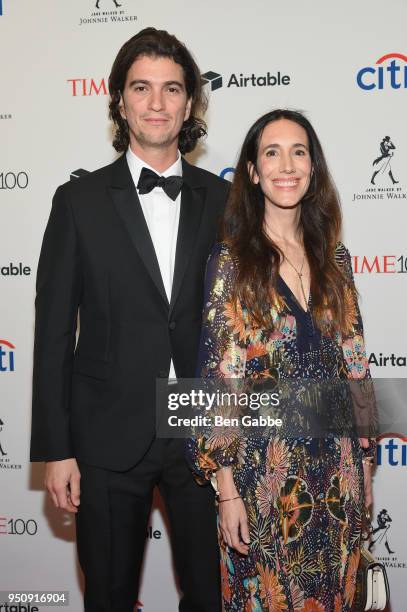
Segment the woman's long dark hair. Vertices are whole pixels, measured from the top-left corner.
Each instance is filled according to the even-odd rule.
[[[313,170],[309,188],[302,200],[299,224],[311,273],[311,289],[314,317],[317,324],[325,328],[327,308],[331,312],[334,329],[345,331],[346,323],[343,300],[344,275],[335,262],[335,247],[340,237],[342,221],[339,199],[328,169],[319,140],[311,124],[301,113],[284,109],[278,109],[261,116],[249,129],[241,150],[223,221],[222,238],[229,246],[232,255],[238,262],[238,274],[235,290],[235,297],[239,297],[248,309],[254,324],[262,326],[271,324],[270,299],[277,295],[276,284],[282,253],[264,231],[265,198],[259,184],[253,184],[249,170],[251,163],[256,169],[259,145],[264,128],[272,122],[282,119],[293,121],[302,127],[307,133]]]
[[[179,148],[182,154],[194,150],[198,139],[207,134],[206,124],[201,117],[207,108],[207,100],[202,86],[199,68],[185,45],[174,36],[165,31],[150,27],[144,29],[127,41],[120,50],[114,62],[109,78],[109,91],[110,95],[109,110],[109,118],[113,120],[116,130],[113,145],[116,150],[121,152],[127,150],[130,139],[127,121],[121,116],[119,107],[128,71],[136,59],[141,56],[158,57],[166,57],[181,65],[184,74],[187,97],[192,101],[190,117],[184,122],[179,137]]]

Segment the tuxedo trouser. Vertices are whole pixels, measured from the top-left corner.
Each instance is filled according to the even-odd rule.
[[[155,439],[146,455],[136,466],[125,472],[116,472],[79,463],[81,475],[81,496],[79,510],[76,516],[78,557],[85,577],[85,592],[84,599],[86,612],[132,612],[137,601],[154,486],[158,485],[168,516],[173,557],[182,595],[179,607],[180,612],[221,612],[220,593],[219,558],[217,539],[214,495],[211,487],[197,485],[185,460],[185,441],[181,439]],[[164,600],[159,611],[169,612]],[[165,586],[157,584],[165,597]]]

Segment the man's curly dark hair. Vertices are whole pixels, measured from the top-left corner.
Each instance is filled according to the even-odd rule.
[[[201,117],[207,108],[207,99],[203,90],[199,68],[186,46],[174,36],[165,31],[150,27],[142,30],[126,42],[120,50],[113,64],[109,79],[109,118],[115,123],[115,135],[113,141],[113,147],[119,152],[127,151],[130,140],[128,122],[121,116],[119,107],[128,71],[136,59],[141,56],[170,58],[183,68],[187,97],[192,100],[190,117],[184,122],[180,132],[178,145],[182,154],[192,151],[195,147],[199,138],[207,134],[207,126]]]

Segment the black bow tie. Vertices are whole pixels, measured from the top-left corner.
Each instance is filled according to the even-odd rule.
[[[146,194],[152,191],[156,187],[161,187],[168,196],[170,198],[175,201],[181,190],[183,182],[182,176],[172,176],[166,177],[160,176],[153,171],[143,166],[137,186],[139,194]]]

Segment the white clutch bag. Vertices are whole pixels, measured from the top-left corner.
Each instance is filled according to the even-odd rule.
[[[383,564],[377,561],[369,551],[362,547],[357,574],[356,585],[356,590],[353,605],[353,612],[384,610],[389,603],[390,595],[389,585],[386,570]]]

